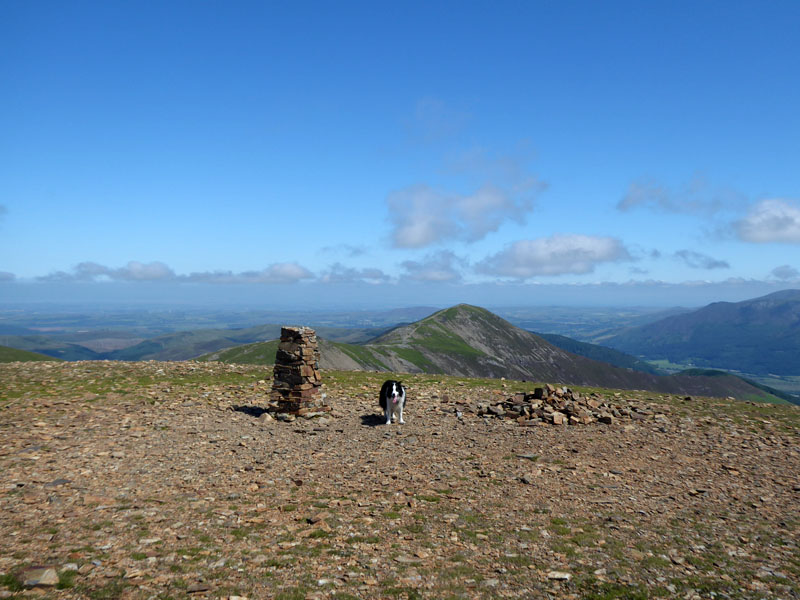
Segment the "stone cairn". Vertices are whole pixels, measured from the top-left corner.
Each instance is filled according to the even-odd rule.
[[[300,414],[326,410],[321,393],[321,376],[319,370],[319,352],[316,334],[313,329],[305,327],[282,327],[279,347],[276,354],[273,383],[271,395],[278,412]]]
[[[532,394],[520,392],[500,402],[492,403],[486,402],[478,403],[473,410],[480,416],[491,416],[515,420],[522,426],[534,426],[543,424],[564,425],[583,425],[597,422],[607,424],[613,424],[619,420],[643,421],[650,420],[663,424],[668,423],[669,419],[661,412],[655,412],[652,408],[631,402],[623,402],[616,393],[614,400],[605,399],[595,393],[585,396],[566,387],[558,387],[548,384],[543,388],[535,388]]]

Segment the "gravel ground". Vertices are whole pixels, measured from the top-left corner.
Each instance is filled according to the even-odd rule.
[[[80,363],[12,363],[0,366],[0,597],[87,598],[685,598],[800,598],[800,408],[791,406],[758,405],[718,399],[686,399],[643,392],[599,391],[605,401],[622,408],[638,406],[646,416],[607,424],[521,426],[515,420],[477,414],[477,406],[534,390],[531,383],[424,375],[401,377],[408,388],[407,425],[383,426],[376,394],[386,374],[325,372],[323,388],[334,410],[327,417],[278,423],[262,414],[270,387],[270,369],[214,363]]]

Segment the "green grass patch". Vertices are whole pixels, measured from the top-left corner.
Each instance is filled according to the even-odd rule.
[[[435,322],[422,324],[417,327],[415,333],[415,344],[436,353],[447,354],[455,354],[463,357],[474,358],[485,356],[484,352],[470,346],[464,339]]]
[[[73,588],[75,585],[75,578],[78,572],[74,570],[66,570],[58,573],[58,582],[56,588],[60,590]]]
[[[326,538],[331,536],[330,532],[322,529],[316,529],[310,533],[308,537],[311,539],[321,539]]]
[[[305,600],[308,591],[306,588],[298,586],[280,592],[275,595],[275,600]]]
[[[356,535],[346,539],[345,542],[349,544],[361,543],[374,544],[378,544],[382,542],[381,538],[377,536],[364,536]]]
[[[439,496],[435,495],[418,495],[417,498],[426,502],[432,503],[436,503],[440,502],[441,498]]]
[[[372,348],[353,344],[337,343],[332,343],[334,347],[338,349],[349,356],[358,363],[366,366],[377,367],[386,371],[390,371],[389,367],[378,358]]]
[[[422,370],[429,373],[438,373],[442,371],[418,350],[410,348],[395,346],[389,347],[397,356],[418,367]]]
[[[649,600],[652,596],[651,591],[639,586],[628,586],[616,583],[603,582],[599,584],[589,584],[591,588],[584,591],[581,596],[584,600]]]
[[[3,586],[11,592],[15,592],[22,591],[24,587],[21,580],[15,575],[11,573],[0,575],[0,586]]]

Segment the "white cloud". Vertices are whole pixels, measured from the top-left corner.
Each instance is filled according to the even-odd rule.
[[[369,268],[357,269],[345,266],[340,263],[336,263],[320,276],[319,280],[324,283],[341,283],[364,282],[374,284],[387,282],[389,278],[382,270],[375,268]]]
[[[753,206],[746,217],[734,223],[735,230],[741,240],[756,243],[769,243],[773,242],[788,243],[800,243],[800,205],[795,201],[783,199],[766,199],[760,201]]]
[[[632,259],[630,254],[620,241],[614,238],[571,234],[564,234],[538,239],[517,241],[504,250],[485,259],[477,265],[477,270],[485,274],[523,279],[538,276],[552,276],[564,274],[583,274],[592,272],[599,263],[624,261]]]
[[[420,248],[448,240],[474,242],[497,230],[506,220],[523,222],[525,217],[533,208],[532,198],[515,198],[495,186],[483,186],[471,195],[449,194],[437,191],[425,185],[418,185],[394,192],[387,199],[392,229],[393,246],[400,248]]]
[[[620,200],[617,205],[618,210],[627,211],[641,207],[669,213],[676,213],[709,216],[725,210],[731,210],[739,207],[745,202],[745,196],[733,190],[721,188],[717,189],[712,188],[704,178],[696,176],[676,190],[655,181],[645,179],[631,183],[626,193]]]
[[[404,268],[403,279],[424,282],[459,282],[462,278],[461,270],[467,262],[450,251],[442,251],[437,253],[428,255],[421,261],[405,261],[400,265]]]
[[[707,255],[690,250],[684,249],[674,253],[675,258],[682,261],[691,268],[712,270],[715,269],[725,269],[730,268],[729,263],[723,260],[719,260]]]
[[[771,275],[772,275],[776,278],[784,281],[789,280],[793,280],[800,279],[800,271],[797,269],[789,265],[783,265],[775,268],[771,271]]]

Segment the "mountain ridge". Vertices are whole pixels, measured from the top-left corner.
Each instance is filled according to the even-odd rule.
[[[469,377],[499,378],[595,386],[620,389],[643,389],[660,392],[712,396],[732,396],[744,399],[774,397],[735,376],[697,376],[685,375],[661,376],[616,367],[562,350],[539,336],[516,326],[483,308],[462,304],[435,313],[414,323],[395,328],[363,345],[349,345],[322,340],[320,366],[325,369],[342,370],[372,370],[389,372],[436,373]],[[215,358],[225,360],[226,356],[222,353]]]
[[[736,303],[716,302],[692,312],[668,317],[653,323],[627,329],[615,335],[603,338],[602,343],[620,351],[653,360],[664,359],[677,363],[690,363],[697,367],[721,368],[755,374],[800,375],[800,290],[789,289]]]

